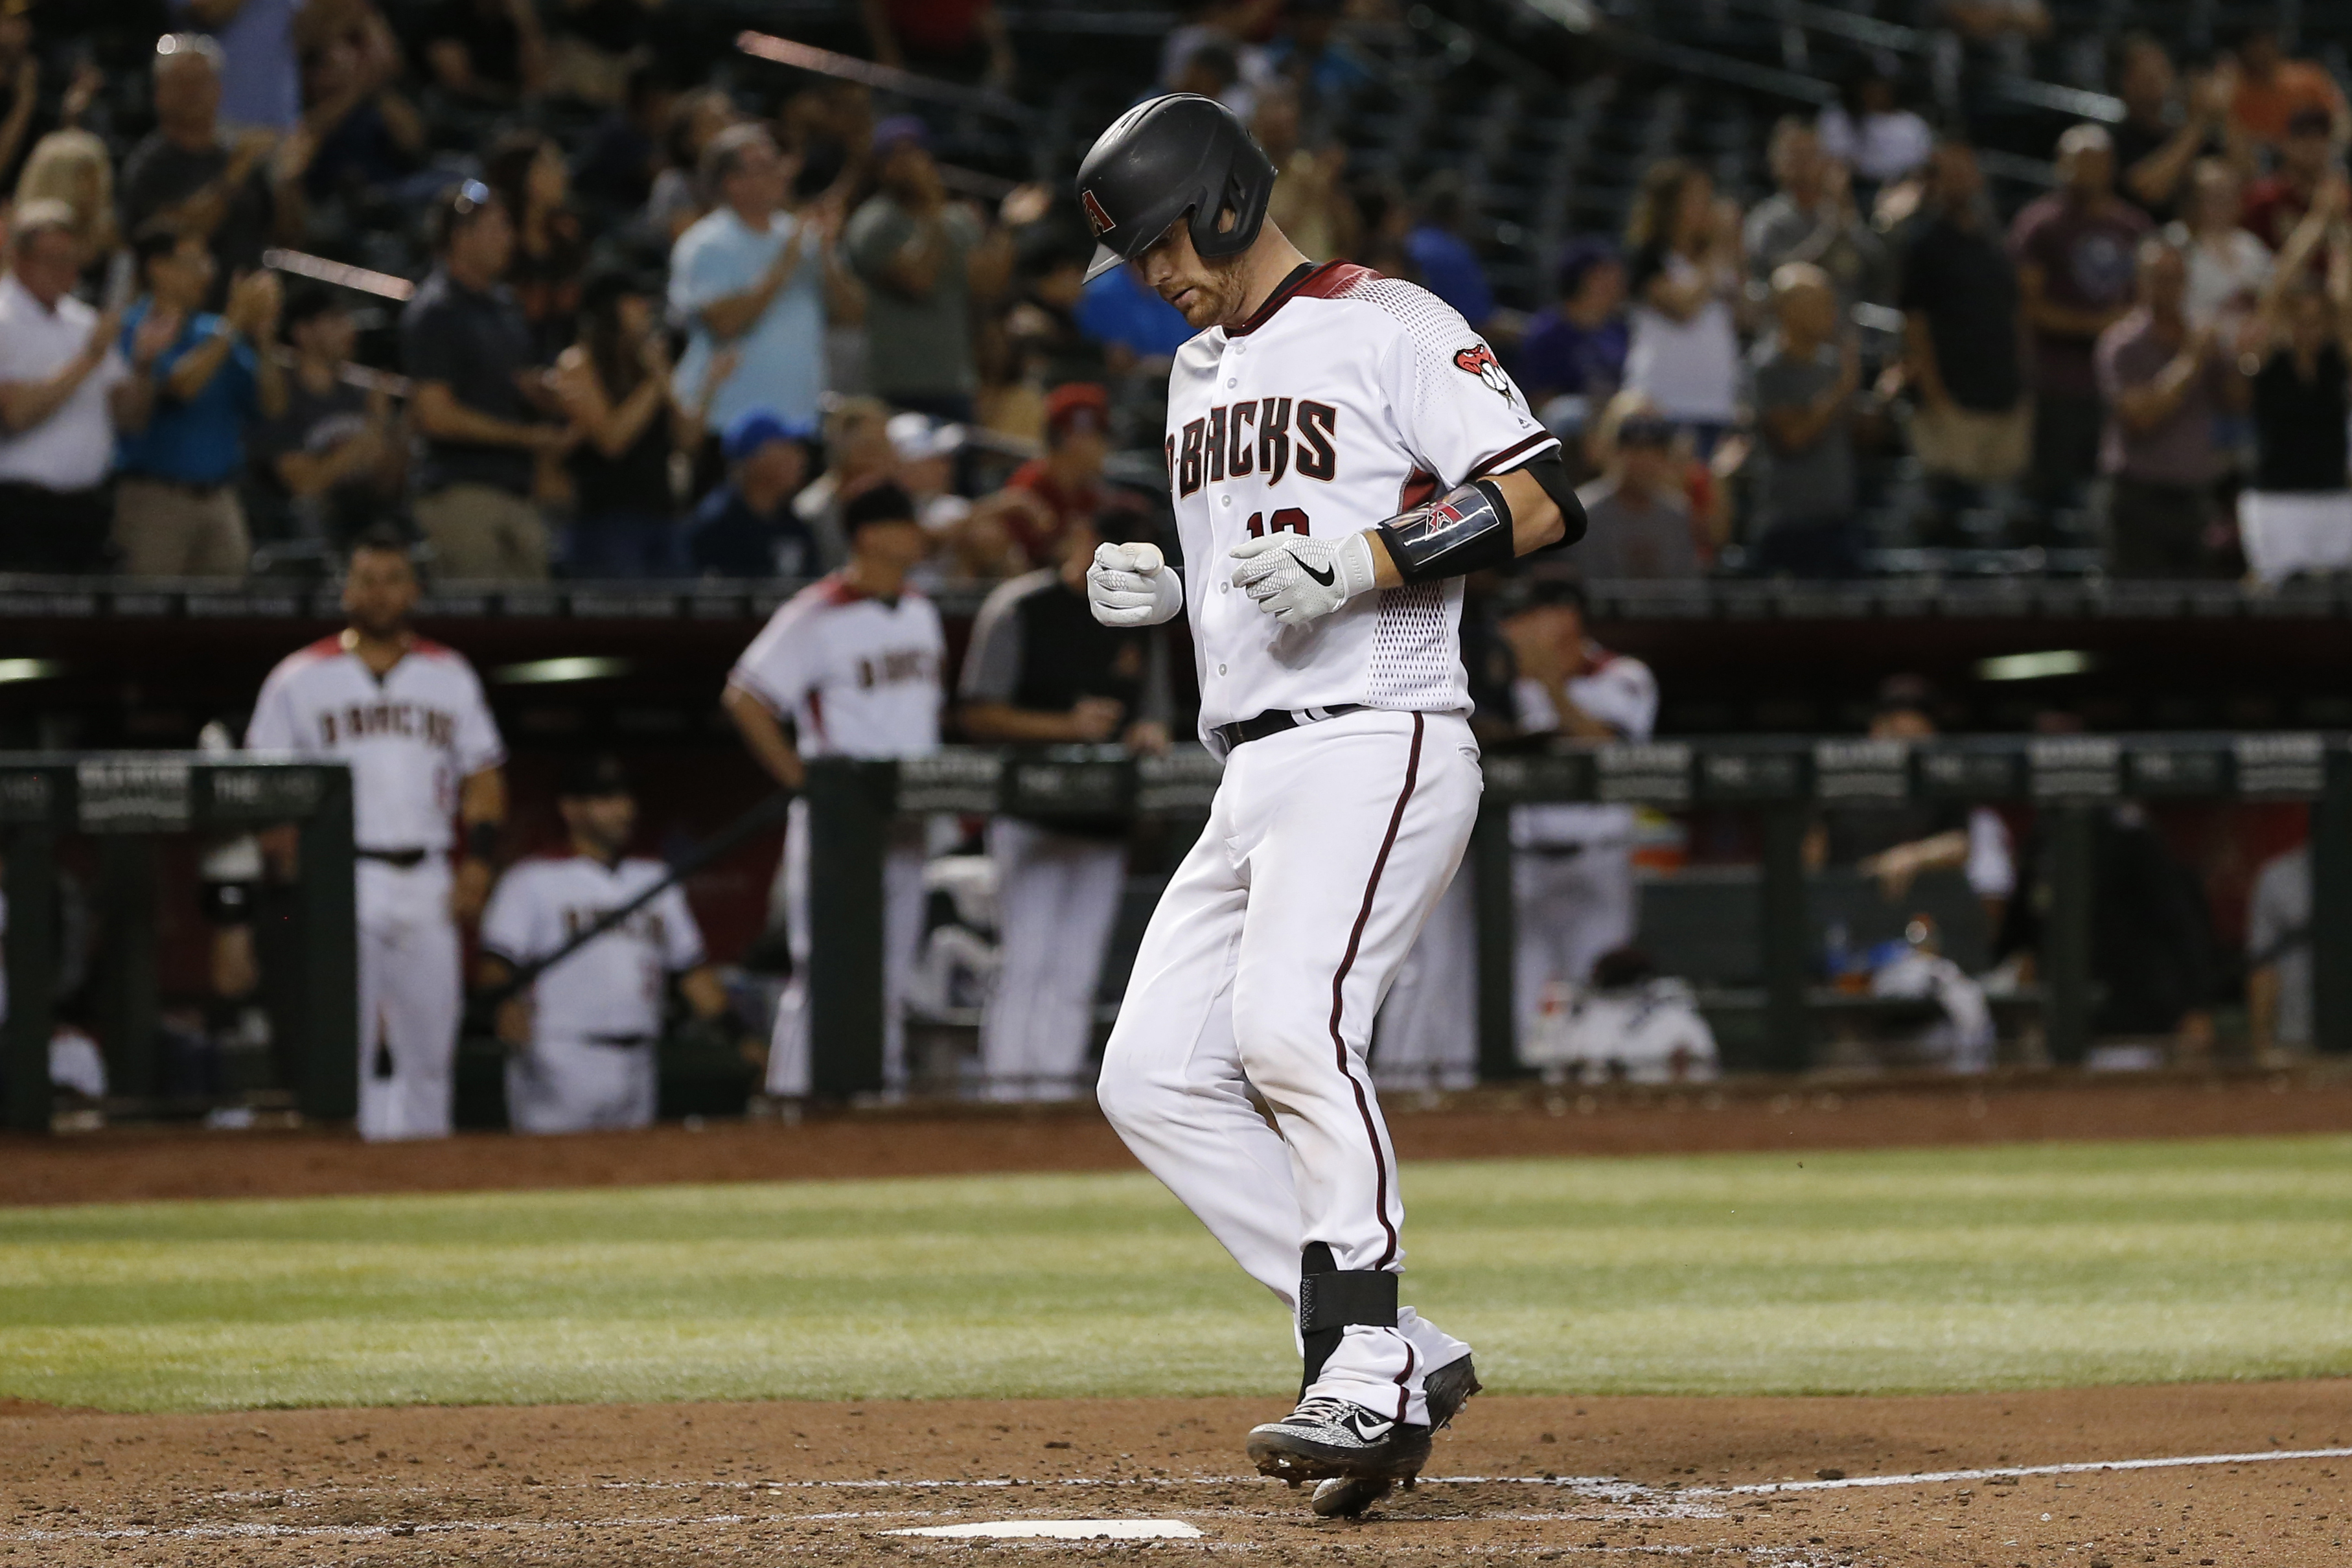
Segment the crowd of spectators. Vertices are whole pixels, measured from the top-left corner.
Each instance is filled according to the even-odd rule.
[[[0,301],[0,570],[212,576],[324,569],[360,528],[388,520],[412,531],[444,577],[803,576],[839,562],[841,506],[886,479],[915,496],[934,547],[918,580],[976,585],[1058,562],[1060,539],[1108,507],[1149,508],[1162,371],[1188,329],[1128,272],[1084,282],[1089,237],[1065,193],[944,163],[942,126],[843,79],[777,72],[767,97],[667,37],[665,0],[168,0],[142,92],[109,91],[71,12],[0,0],[0,181],[12,195]],[[1482,330],[1588,473],[1591,536],[1547,569],[1589,576],[1856,575],[1884,565],[1883,544],[2083,548],[2118,575],[2285,577],[2352,566],[2343,410],[2352,268],[2342,157],[2352,118],[2333,79],[2257,26],[2186,73],[2157,37],[2126,37],[2111,68],[2123,119],[2067,129],[2052,148],[2054,187],[2002,213],[1967,137],[1930,127],[1897,71],[1874,63],[1825,110],[1780,120],[1763,152],[1770,193],[1747,205],[1717,182],[1727,165],[1665,156],[1637,171],[1623,233],[1572,236],[1557,262],[1557,299],[1528,314],[1501,304],[1482,258],[1496,214],[1450,169],[1410,193],[1351,165],[1337,111],[1370,81],[1339,0],[1207,0],[1165,39],[1155,89],[1209,92],[1245,117],[1280,171],[1272,214],[1311,258],[1345,258],[1423,282]],[[1017,88],[1021,63],[993,6],[874,0],[863,8],[874,59],[989,91]],[[1950,5],[1963,64],[2030,35],[2039,6]]]

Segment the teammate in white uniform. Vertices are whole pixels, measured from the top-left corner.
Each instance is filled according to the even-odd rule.
[[[680,888],[672,882],[641,909],[540,973],[528,992],[499,1009],[499,1034],[512,1050],[506,1069],[507,1109],[516,1131],[550,1133],[650,1125],[656,1112],[658,1047],[669,975],[678,975],[681,994],[697,1017],[715,1021],[728,1011],[725,989],[706,960],[702,938]],[[508,869],[489,900],[481,925],[482,984],[503,987],[523,965],[546,958],[594,921],[667,880],[667,868],[656,859],[624,856],[636,824],[636,804],[617,762],[599,756],[572,764],[559,783],[557,805],[569,836],[569,854],[527,859]]]
[[[814,583],[781,607],[741,655],[730,676],[722,701],[756,759],[786,789],[803,787],[806,757],[904,758],[926,755],[939,748],[945,642],[937,607],[905,581],[929,548],[910,500],[898,486],[885,483],[856,495],[843,509],[851,554],[843,569]],[[790,806],[780,879],[793,973],[779,1005],[767,1068],[766,1091],[782,1098],[805,1098],[811,1088],[806,976],[811,952],[808,889],[809,826],[804,799]],[[894,1090],[905,1082],[902,1002],[922,935],[924,851],[919,825],[899,824],[885,858],[885,1084]]]
[[[1186,574],[1181,582],[1151,545],[1103,545],[1088,580],[1097,618],[1109,625],[1153,625],[1188,605],[1202,692],[1202,735],[1227,762],[1205,832],[1176,872],[1145,934],[1098,1082],[1100,1105],[1139,1158],[1194,1211],[1247,1271],[1295,1309],[1306,1368],[1297,1410],[1252,1432],[1248,1448],[1264,1473],[1318,1481],[1318,1511],[1357,1512],[1427,1460],[1431,1435],[1476,1387],[1467,1348],[1399,1305],[1402,1211],[1392,1150],[1363,1058],[1379,1001],[1463,855],[1482,787],[1457,641],[1462,576],[1581,531],[1556,445],[1475,331],[1424,289],[1344,264],[1311,265],[1264,215],[1274,171],[1229,111],[1207,99],[1175,94],[1131,109],[1096,142],[1077,183],[1107,268],[1127,260],[1201,332],[1175,356],[1165,445]]]
[[[502,742],[474,669],[462,656],[408,629],[419,586],[403,543],[389,532],[365,535],[352,552],[342,599],[349,627],[286,658],[265,680],[245,740],[248,749],[347,761],[352,773],[359,945],[360,1073],[358,1128],[370,1140],[446,1136],[451,1131],[454,1058],[463,1000],[458,923],[475,919],[488,892],[506,805]],[[452,874],[453,818],[463,820],[463,854]]]
[[[1632,859],[1635,822],[1634,808],[1620,804],[1559,803],[1518,806],[1512,813],[1517,942],[1514,979],[1520,1038],[1528,1038],[1549,984],[1583,984],[1601,955],[1633,942],[1638,923]],[[1513,693],[1517,728],[1527,734],[1558,733],[1593,742],[1646,742],[1655,722],[1659,697],[1654,675],[1641,660],[1606,650],[1585,633],[1582,595],[1571,584],[1536,584],[1530,602],[1505,623],[1517,669]]]

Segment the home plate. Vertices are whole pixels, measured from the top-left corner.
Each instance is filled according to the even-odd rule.
[[[1196,1539],[1203,1532],[1185,1521],[1171,1520],[1043,1520],[983,1521],[882,1531],[887,1535],[945,1538],[1097,1540]]]

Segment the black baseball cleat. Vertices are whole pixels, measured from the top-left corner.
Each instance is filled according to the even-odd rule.
[[[1428,1426],[1401,1423],[1341,1399],[1319,1395],[1303,1400],[1289,1416],[1252,1429],[1246,1449],[1261,1474],[1296,1484],[1336,1477],[1387,1479],[1417,1474],[1430,1453],[1431,1430]]]
[[[1402,1479],[1410,1488],[1418,1470],[1402,1478],[1343,1476],[1321,1479],[1314,1492],[1310,1507],[1318,1517],[1350,1518],[1360,1515],[1390,1493],[1395,1479]],[[1424,1383],[1424,1394],[1433,1431],[1447,1426],[1469,1397],[1481,1391],[1471,1356],[1467,1354],[1429,1374]]]

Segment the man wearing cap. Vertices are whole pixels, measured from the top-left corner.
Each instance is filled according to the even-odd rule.
[[[1102,485],[1102,475],[1109,449],[1108,394],[1102,385],[1090,383],[1070,383],[1056,388],[1046,398],[1047,452],[1025,462],[1008,478],[1003,494],[1017,504],[1006,510],[1004,521],[1032,563],[1046,567],[1059,563],[1061,539],[1076,525],[1092,525],[1106,509],[1133,510],[1133,501]]]
[[[503,203],[485,186],[470,180],[443,197],[434,217],[437,264],[403,310],[401,328],[404,366],[412,378],[411,419],[425,442],[414,514],[434,549],[438,574],[456,579],[543,580],[548,576],[549,534],[533,499],[537,456],[568,452],[578,433],[542,416],[557,407],[552,392],[546,388],[528,323],[502,279],[512,256],[515,232]]]
[[[821,563],[814,536],[790,503],[806,479],[809,447],[817,435],[814,426],[792,425],[772,408],[762,406],[749,410],[726,427],[723,442],[730,479],[705,497],[690,521],[686,549],[696,573],[730,578],[807,577],[817,574]]]
[[[887,482],[867,487],[845,502],[842,518],[850,541],[848,563],[781,605],[730,671],[721,701],[757,761],[778,784],[793,791],[803,786],[806,757],[906,758],[937,750],[946,647],[938,608],[907,582],[929,546],[904,489]],[[804,798],[792,805],[774,902],[782,902],[793,973],[779,1004],[767,1074],[767,1092],[783,1099],[805,1098],[812,1087],[806,979],[812,952],[809,900],[809,821]],[[885,1086],[893,1091],[905,1084],[902,1000],[922,934],[924,856],[920,823],[900,823],[886,854],[884,878]]]
[[[146,372],[171,339],[174,321],[156,320],[127,355],[118,344],[120,314],[102,315],[70,293],[84,259],[71,209],[61,202],[36,201],[16,209],[8,272],[0,278],[0,571],[96,573],[104,566],[110,523],[104,483],[111,462],[117,419],[142,423],[154,384]]]
[[[258,498],[289,525],[280,531],[323,541],[337,550],[372,522],[395,484],[400,454],[392,438],[389,397],[380,385],[367,391],[345,379],[356,337],[356,325],[337,294],[322,284],[311,283],[291,290],[282,318],[285,337],[295,356],[287,379],[285,411],[254,433],[261,483],[255,487]]]
[[[875,393],[898,407],[961,421],[970,421],[978,381],[972,346],[974,298],[990,300],[1002,291],[1009,275],[1011,253],[1007,236],[988,231],[980,215],[966,204],[950,203],[922,121],[909,115],[884,120],[874,131],[874,168],[879,188],[850,218],[844,239],[851,268],[868,288],[866,312],[870,386]]]
[[[714,1023],[729,1010],[726,991],[705,956],[702,940],[681,888],[672,881],[645,906],[548,968],[499,1010],[497,1033],[509,1048],[505,1085],[509,1120],[518,1132],[548,1133],[647,1126],[656,1111],[657,1057],[668,978],[677,974],[683,999],[698,1019]],[[572,762],[558,783],[557,805],[568,836],[567,852],[522,861],[502,878],[482,917],[480,981],[486,987],[504,987],[523,966],[554,953],[583,929],[668,879],[662,861],[625,855],[636,826],[637,805],[617,760],[601,755]]]
[[[841,218],[837,203],[822,198],[798,216],[783,209],[792,172],[763,126],[731,125],[713,138],[701,155],[701,187],[715,195],[719,204],[679,236],[671,255],[669,300],[673,312],[688,324],[688,345],[676,370],[675,390],[681,406],[693,407],[708,399],[707,428],[720,435],[754,409],[767,409],[793,427],[816,426],[825,388],[824,339],[829,290],[837,308],[854,292],[834,253]],[[711,387],[715,362],[722,353],[731,353],[731,365]]]

